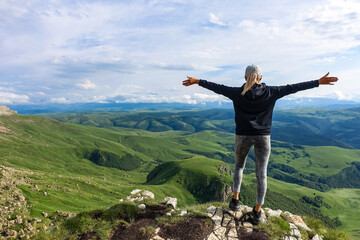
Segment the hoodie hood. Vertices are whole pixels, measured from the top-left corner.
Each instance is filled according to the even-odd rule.
[[[264,93],[266,90],[266,84],[264,83],[260,83],[262,84],[255,84],[245,93],[244,97],[249,100],[259,100],[264,97]],[[244,85],[241,87],[244,87],[245,83]]]

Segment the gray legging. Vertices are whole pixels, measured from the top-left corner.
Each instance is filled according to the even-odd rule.
[[[236,135],[235,146],[236,161],[234,174],[233,177],[233,192],[240,192],[240,188],[242,180],[243,172],[248,154],[249,151],[252,145],[254,145],[255,158],[256,166],[257,190],[257,196],[256,203],[263,206],[267,187],[267,167],[271,149],[270,139],[270,135],[253,135],[255,136],[247,135]]]

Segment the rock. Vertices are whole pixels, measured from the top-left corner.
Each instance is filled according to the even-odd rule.
[[[216,226],[220,226],[222,221],[223,215],[223,211],[221,207],[217,208],[217,209],[214,215],[211,219],[212,219],[215,225]]]
[[[168,213],[167,211],[166,216],[172,216],[172,215],[169,211]]]
[[[267,208],[264,209],[267,217],[274,216],[279,217],[281,215],[282,211],[280,209],[276,210],[277,211]]]
[[[232,228],[236,227],[236,222],[233,220],[232,220],[228,223],[228,227]]]
[[[236,213],[235,211],[235,216],[233,217],[237,220],[241,220],[240,219],[243,215],[242,211],[237,211]]]
[[[252,224],[249,222],[244,222],[243,225],[243,227],[248,228],[253,228],[253,224]]]
[[[310,240],[323,240],[323,238],[317,234]]]
[[[7,236],[14,238],[16,238],[18,234],[15,230],[7,230],[6,233]]]
[[[234,238],[238,237],[237,233],[236,228],[231,228],[228,233],[228,237]]]
[[[138,207],[140,209],[146,209],[146,205],[144,204],[139,204]]]
[[[47,196],[48,195],[46,191],[44,191],[41,193],[45,196]]]
[[[125,200],[121,199],[120,198],[119,202],[123,202]]]
[[[44,212],[41,212],[41,213],[44,217],[48,217],[48,213]]]
[[[224,213],[223,216],[222,224],[220,224],[224,227],[228,226],[228,223],[232,220],[232,216],[227,213]]]
[[[262,208],[261,210],[261,214],[260,223],[264,223],[266,220],[266,215],[264,210]]]
[[[154,198],[154,194],[151,192],[147,190],[134,189],[126,199],[133,202],[136,201],[143,201],[145,199],[149,198],[153,199]]]
[[[177,198],[167,197],[166,197],[163,202],[166,204],[164,205],[170,205],[174,208],[172,209],[176,209],[177,203]]]
[[[43,223],[41,227],[43,231],[44,230],[47,230],[47,226]]]
[[[295,237],[291,236],[286,236],[285,235],[284,240],[299,240]]]
[[[220,239],[223,239],[225,237],[226,229],[225,227],[219,227],[215,229],[214,232],[216,236]]]
[[[144,199],[144,197],[133,197],[129,196],[128,195],[127,200],[132,202],[137,201],[143,201]]]
[[[149,239],[152,240],[166,240],[158,235],[157,235]]]
[[[248,206],[244,205],[240,205],[240,210],[244,213],[251,212],[252,210],[252,208]]]
[[[290,225],[291,233],[290,231],[291,236],[295,236],[296,237],[301,238],[301,234],[299,230],[296,226],[295,224],[290,223]]]
[[[216,207],[214,206],[210,206],[210,207],[206,209],[206,212],[207,214],[210,218],[214,216],[212,215],[214,215],[216,211]]]
[[[101,177],[102,180],[106,181],[106,178],[105,177]]]
[[[18,114],[17,111],[10,110],[7,106],[3,105],[1,105],[0,108],[0,115],[9,115]]]
[[[212,233],[208,236],[207,240],[219,240],[218,236],[217,238],[216,235],[213,233]]]
[[[294,215],[293,215],[290,213],[289,215],[291,219],[296,226],[304,228],[307,231],[311,231],[311,230],[302,219],[300,216]]]
[[[187,210],[186,209],[182,209],[181,214],[180,212],[179,216],[185,216],[187,214]]]
[[[23,220],[21,216],[17,216],[15,221],[16,221],[17,224],[22,224]]]
[[[129,194],[134,195],[141,192],[143,190],[137,189],[134,190]]]
[[[25,201],[25,197],[24,196],[20,194],[19,196],[18,194],[17,198],[16,196],[17,200],[21,201]]]
[[[143,196],[146,197],[153,199],[155,198],[153,197],[155,197],[153,193],[147,190],[144,190],[142,193]]]
[[[160,230],[160,227],[159,227],[155,229],[154,232],[156,234],[158,234]]]

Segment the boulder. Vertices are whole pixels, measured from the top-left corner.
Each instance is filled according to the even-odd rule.
[[[187,210],[186,209],[182,209],[181,214],[180,212],[179,216],[185,216],[187,214]]]
[[[216,210],[216,207],[214,206],[210,206],[210,207],[206,209],[206,212],[209,217],[211,217],[215,214]]]
[[[140,209],[146,209],[146,205],[144,204],[139,204],[138,207]]]
[[[269,208],[266,208],[264,209],[267,217],[275,216],[278,217],[281,215],[282,211],[280,209],[276,210],[273,210]]]
[[[155,197],[153,193],[147,190],[144,190],[141,194],[145,197],[147,197],[153,199],[155,198],[153,197]]]
[[[169,205],[173,207],[173,209],[176,209],[177,203],[177,198],[167,197],[166,197],[163,202],[166,204],[164,205]]]

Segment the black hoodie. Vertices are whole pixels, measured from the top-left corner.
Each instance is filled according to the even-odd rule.
[[[203,87],[225,96],[232,100],[235,112],[236,134],[239,135],[270,135],[271,131],[272,117],[274,107],[277,100],[285,96],[300,91],[320,86],[318,80],[309,81],[300,83],[282,86],[268,86],[264,83],[260,84],[256,84],[246,92],[244,96],[241,94],[245,84],[241,87],[230,87],[200,79],[199,85]]]

